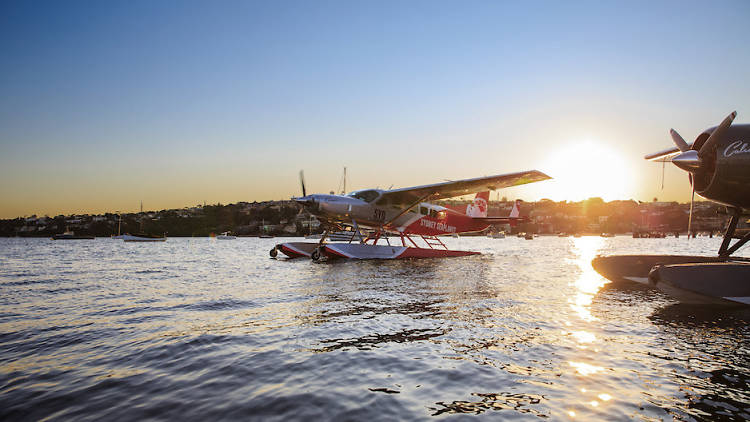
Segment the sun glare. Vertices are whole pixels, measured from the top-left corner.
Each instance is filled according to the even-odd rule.
[[[550,156],[546,158],[543,168],[553,179],[548,186],[548,198],[559,201],[564,200],[578,201],[592,197],[600,197],[607,201],[618,199],[627,199],[633,196],[632,191],[632,172],[623,154],[619,154],[616,150],[604,143],[591,141],[565,143]]]

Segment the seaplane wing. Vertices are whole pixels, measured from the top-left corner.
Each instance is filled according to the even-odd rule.
[[[383,192],[377,203],[380,205],[384,204],[401,205],[407,206],[421,201],[450,198],[484,191],[493,190],[536,182],[551,179],[548,175],[536,170],[520,172],[453,181],[406,188],[394,189]]]

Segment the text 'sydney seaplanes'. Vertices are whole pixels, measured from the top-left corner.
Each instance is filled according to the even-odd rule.
[[[489,191],[546,180],[551,178],[538,170],[527,171],[405,188],[386,190],[375,189],[359,190],[346,195],[318,194],[307,195],[302,171],[300,175],[303,196],[294,199],[319,220],[326,230],[319,242],[289,242],[276,245],[269,254],[275,258],[280,251],[290,258],[309,257],[314,260],[334,258],[379,259],[453,257],[479,254],[479,252],[448,249],[438,236],[481,231],[493,224],[514,224],[521,220],[517,203],[508,217],[487,217]],[[462,212],[427,202],[432,200],[456,197],[476,193],[474,201]],[[346,227],[352,228],[355,235],[348,243],[327,243],[327,233],[342,230]],[[367,235],[361,234],[364,229],[370,230]]]
[[[737,225],[750,208],[750,124],[732,124],[737,112],[732,112],[721,124],[703,131],[692,144],[688,144],[675,130],[669,131],[676,147],[645,156],[647,160],[669,161],[689,173],[689,179],[694,193],[712,201],[726,205],[732,215],[717,256],[647,255],[620,255],[596,257],[592,262],[594,269],[605,277],[617,283],[637,283],[657,288],[684,303],[722,305],[750,305],[750,259],[731,256],[750,240],[750,232],[743,235],[737,233]],[[688,240],[691,236],[692,201],[688,228]],[[731,246],[732,239],[739,239]]]

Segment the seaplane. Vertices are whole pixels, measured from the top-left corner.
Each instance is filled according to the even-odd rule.
[[[688,235],[691,231],[693,203],[695,193],[709,200],[726,205],[731,217],[717,255],[713,256],[644,255],[599,256],[592,260],[592,267],[603,276],[615,282],[624,283],[634,282],[657,288],[681,302],[689,304],[738,305],[750,305],[750,259],[731,256],[750,240],[750,233],[739,235],[736,228],[740,221],[748,218],[747,213],[750,208],[750,124],[732,124],[737,112],[732,112],[717,126],[706,129],[689,145],[673,128],[669,133],[677,146],[645,156],[647,160],[672,163],[681,169],[687,171],[693,192],[688,223]]]
[[[307,194],[304,179],[304,173],[300,172],[302,196],[293,198],[321,222],[324,228],[323,237],[317,242],[289,242],[276,245],[270,252],[271,257],[276,257],[280,251],[289,258],[308,257],[316,261],[338,258],[361,259],[390,259],[455,257],[480,254],[475,251],[450,250],[439,237],[484,230],[493,224],[514,224],[524,219],[519,214],[517,202],[509,217],[487,217],[489,191],[551,179],[548,175],[536,170],[519,172],[452,181],[398,189],[370,189],[358,190],[345,195],[325,194]],[[464,212],[428,202],[472,194],[477,195]],[[326,234],[341,231],[346,228],[353,229],[352,240],[346,243],[329,243]]]

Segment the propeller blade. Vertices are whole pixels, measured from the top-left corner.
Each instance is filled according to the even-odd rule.
[[[698,153],[699,157],[703,158],[709,154],[715,147],[719,140],[731,125],[737,113],[733,111],[722,121],[712,133],[706,141],[701,148]]]
[[[681,152],[685,152],[689,150],[690,148],[688,144],[686,142],[674,129],[670,129],[670,134],[675,144],[679,149]]]
[[[305,197],[306,195],[306,190],[304,178],[304,174],[303,170],[300,170],[299,174],[302,191],[302,196]]]
[[[690,239],[691,235],[691,231],[692,219],[694,202],[695,188],[694,176],[691,175],[691,182],[692,190],[690,208],[689,216],[688,229],[688,240]]]

